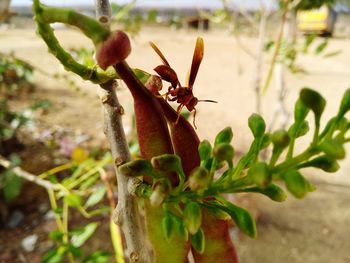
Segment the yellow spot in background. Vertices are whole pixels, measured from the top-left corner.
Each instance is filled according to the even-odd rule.
[[[76,147],[73,151],[71,155],[71,159],[75,162],[80,163],[88,159],[88,152],[84,149],[80,147]]]

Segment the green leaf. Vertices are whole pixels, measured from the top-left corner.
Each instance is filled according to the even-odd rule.
[[[215,140],[215,144],[213,145],[217,145],[221,143],[230,143],[233,137],[233,133],[231,127],[226,127],[226,128],[219,132],[216,137]]]
[[[57,247],[59,248],[55,248],[47,252],[43,257],[41,262],[44,263],[58,263],[62,262],[66,252],[66,248],[62,247]]]
[[[52,211],[57,215],[60,216],[63,214],[63,209],[60,207],[57,208]]]
[[[76,194],[70,194],[64,197],[64,202],[66,202],[69,206],[74,207],[81,207],[82,201],[81,196],[80,196]]]
[[[191,240],[192,246],[198,253],[203,254],[203,253],[205,249],[205,238],[203,230],[201,228],[192,236]]]
[[[54,230],[53,232],[52,230],[49,234],[49,238],[57,242],[61,241],[64,234],[60,231],[58,230]]]
[[[106,188],[104,187],[100,187],[92,193],[88,199],[85,204],[85,208],[87,208],[95,205],[100,202],[103,198],[106,192]]]
[[[307,193],[312,191],[315,189],[300,173],[296,170],[290,170],[283,175],[283,178],[285,182],[287,188],[289,192],[293,194],[296,198],[304,198]]]
[[[56,176],[57,175],[52,174],[50,174],[49,173],[48,178],[50,182],[55,184],[60,182],[58,180]]]
[[[97,251],[89,255],[85,258],[83,259],[82,263],[105,263],[109,262],[109,260],[112,255],[111,253],[102,251]]]
[[[311,34],[306,36],[304,45],[303,50],[304,53],[307,53],[310,46],[316,38],[316,35],[315,34]]]
[[[4,173],[5,179],[5,185],[3,191],[4,197],[6,202],[10,202],[14,200],[20,193],[22,188],[23,181],[22,178],[18,177],[15,173],[10,170],[9,170]]]
[[[344,51],[340,50],[334,50],[336,51],[329,52],[323,55],[325,56],[322,57],[327,58],[328,58],[339,55],[340,54]]]
[[[176,220],[176,228],[177,232],[183,239],[183,240],[187,241],[189,237],[189,234],[187,229],[183,221],[183,220],[180,219],[176,217],[173,218]]]
[[[323,50],[324,51],[328,44],[328,39],[327,39],[321,43],[316,47],[315,52],[316,55],[320,54]]]
[[[167,241],[170,241],[173,236],[174,232],[174,224],[175,224],[174,220],[169,212],[166,212],[162,220],[162,227],[164,236]]]
[[[247,235],[253,238],[255,238],[257,233],[256,232],[256,224],[250,213],[246,211],[246,210],[231,203],[220,197],[219,201],[210,201],[209,204],[220,209],[229,214],[241,231]]]
[[[339,110],[337,116],[340,117],[344,116],[345,113],[350,110],[350,88],[346,90],[342,98],[341,104],[339,108]]]
[[[81,229],[73,231],[71,238],[71,244],[76,247],[80,247],[81,246],[92,236],[96,229],[97,229],[98,225],[97,223],[93,222],[94,223],[89,223],[89,224],[85,226]]]
[[[78,258],[82,256],[83,254],[83,253],[82,249],[70,244],[67,247],[67,251],[73,255],[73,257]]]
[[[190,201],[191,202],[186,203],[185,209],[184,209],[183,213],[185,226],[186,226],[189,232],[189,233],[194,234],[197,232],[200,227],[202,219],[202,216],[200,207],[198,203]]]

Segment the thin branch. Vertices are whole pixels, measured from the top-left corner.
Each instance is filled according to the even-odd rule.
[[[253,81],[253,87],[255,91],[256,95],[256,109],[257,113],[261,113],[261,83],[262,67],[264,59],[264,46],[266,34],[266,28],[267,20],[269,12],[266,10],[264,5],[261,0],[261,16],[259,26],[259,34],[257,47],[256,66]]]
[[[270,132],[276,123],[278,118],[281,116],[279,123],[278,128],[285,128],[288,123],[289,118],[290,114],[287,109],[285,100],[288,91],[286,86],[285,79],[285,64],[281,62],[276,63],[275,73],[276,83],[276,90],[278,95],[277,102],[271,123],[269,127]],[[283,33],[283,39],[289,44],[290,38],[291,20],[290,12],[288,12],[286,16],[286,22],[282,25],[284,26]]]
[[[17,176],[34,183],[48,190],[63,190],[60,186],[56,184],[52,184],[52,183],[46,180],[41,179],[35,175],[32,174],[26,171],[25,171],[19,167],[18,166],[12,167],[12,163],[6,159],[4,157],[0,156],[0,166],[1,166],[7,169],[12,169],[12,170]]]
[[[270,67],[267,76],[265,83],[262,89],[262,94],[265,94],[270,84],[273,75],[274,69],[277,59],[280,49],[283,37],[284,27],[285,29],[285,24],[287,20],[287,15],[289,11],[289,8],[290,0],[285,0],[285,6],[282,15],[280,27],[275,44],[275,48],[274,52],[272,56],[272,59],[270,63]]]

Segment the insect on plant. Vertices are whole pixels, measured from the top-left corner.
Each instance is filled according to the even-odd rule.
[[[194,52],[187,86],[182,86],[180,82],[174,69],[170,65],[165,57],[157,46],[153,42],[149,42],[151,46],[161,59],[164,64],[158,66],[154,69],[164,81],[170,82],[171,86],[169,87],[167,92],[163,95],[167,101],[175,101],[180,104],[177,108],[177,114],[179,115],[184,105],[190,112],[194,112],[193,120],[193,124],[196,129],[195,121],[196,111],[195,105],[196,106],[198,102],[208,102],[217,103],[216,101],[210,100],[198,100],[198,98],[193,95],[193,87],[204,53],[204,42],[202,38],[198,36]],[[179,119],[178,117],[176,123],[177,123]]]

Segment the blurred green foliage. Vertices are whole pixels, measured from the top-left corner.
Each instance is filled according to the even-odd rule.
[[[34,89],[33,78],[33,74],[34,68],[29,64],[23,60],[17,58],[13,55],[9,55],[0,53],[0,95],[6,97],[11,97],[16,96],[22,92],[29,92]]]

